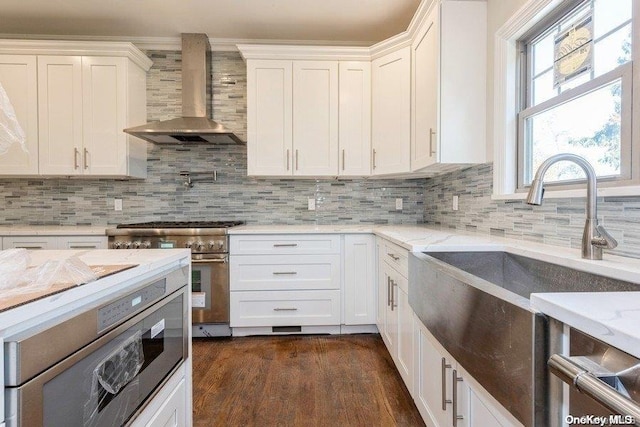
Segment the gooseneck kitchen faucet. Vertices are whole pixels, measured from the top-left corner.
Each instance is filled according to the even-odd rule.
[[[597,180],[595,171],[589,162],[582,157],[568,153],[562,153],[550,157],[543,162],[538,169],[532,182],[526,201],[529,205],[541,205],[544,191],[543,178],[547,170],[554,164],[560,161],[570,161],[578,165],[584,170],[587,180],[587,194],[586,219],[582,239],[582,258],[594,260],[602,260],[603,252],[603,248],[612,249],[616,247],[618,243],[604,228],[603,226],[598,224],[597,215]]]

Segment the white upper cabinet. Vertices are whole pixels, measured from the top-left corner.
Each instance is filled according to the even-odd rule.
[[[345,61],[339,63],[339,171],[339,176],[368,176],[371,172],[371,64],[367,61]]]
[[[248,157],[248,175],[253,176],[333,177],[338,176],[368,176],[370,172],[370,115],[371,91],[370,61],[341,61],[341,52],[326,51],[318,47],[299,48],[290,46],[238,45],[239,50],[247,61]],[[353,48],[357,53],[356,58],[369,56],[361,51],[365,48]]]
[[[140,178],[146,177],[146,142],[125,134],[123,128],[146,123],[146,74],[152,62],[130,43],[98,43],[80,42],[76,43],[0,40],[0,81],[7,89],[10,100],[14,103],[19,120],[27,132],[29,154],[18,152],[14,146],[7,156],[0,156],[1,175],[22,176],[44,175],[49,176],[133,177]],[[27,55],[23,52],[35,52],[37,55]],[[6,52],[18,53],[10,55]]]
[[[0,81],[12,105],[19,123],[26,135],[26,151],[18,144],[13,144],[6,153],[0,155],[0,175],[38,174],[38,109],[37,86],[37,58],[33,55],[0,55]]]
[[[268,176],[273,175],[292,175],[291,157],[292,141],[292,61],[264,60],[249,61],[247,65],[248,141],[248,175]]]
[[[338,175],[338,63],[334,61],[293,61],[293,139],[294,161],[293,174],[303,176],[325,176]]]
[[[378,175],[406,173],[410,171],[411,89],[411,50],[408,46],[387,54],[372,61],[372,175]]]
[[[486,162],[486,3],[482,1],[441,1],[435,3],[420,24],[412,43],[412,104],[411,171],[418,171],[434,164],[461,164]]]
[[[83,101],[82,84],[82,58],[78,56],[38,56],[39,154],[40,173],[46,175],[79,175],[83,173],[82,106]]]

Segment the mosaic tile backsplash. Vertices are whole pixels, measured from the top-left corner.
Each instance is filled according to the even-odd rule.
[[[426,180],[424,206],[426,223],[458,230],[476,231],[482,233],[529,241],[567,247],[580,248],[586,213],[586,198],[566,199],[544,199],[543,204],[539,206],[529,206],[523,200],[501,201],[491,201],[492,185],[492,164],[483,164]],[[598,219],[619,242],[618,248],[606,252],[640,259],[640,197],[606,197],[598,199]],[[459,195],[459,211],[452,211],[452,195]]]
[[[219,146],[199,144],[189,146],[171,145],[148,145],[148,177],[144,180],[17,179],[0,181],[0,224],[43,225],[111,225],[120,223],[159,220],[177,220],[238,219],[257,224],[347,223],[394,224],[422,222],[424,211],[424,180],[302,180],[254,179],[246,176],[246,146]],[[212,65],[213,93],[213,118],[231,128],[241,139],[246,140],[246,66],[238,52],[214,52]],[[180,52],[166,51],[148,51],[154,64],[148,75],[147,99],[149,120],[162,120],[179,116],[181,112],[181,73]],[[181,170],[196,172],[218,171],[218,182],[197,182],[193,188],[186,189],[178,175]],[[114,198],[123,198],[123,212],[113,211]],[[307,198],[316,198],[316,211],[307,211]],[[395,198],[403,198],[403,211],[395,211]]]

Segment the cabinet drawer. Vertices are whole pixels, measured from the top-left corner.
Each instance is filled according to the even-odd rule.
[[[340,282],[341,260],[339,255],[253,255],[249,256],[230,256],[230,291],[265,290],[301,290],[340,289]]]
[[[59,238],[58,245],[59,249],[107,249],[107,236],[65,236]]]
[[[340,325],[340,290],[331,291],[278,291],[256,292],[231,292],[230,309],[230,327],[286,326]]]
[[[254,254],[259,255],[282,254],[340,254],[340,235],[332,235],[318,234],[316,235],[243,235],[230,236],[230,253],[233,255],[238,254]]]
[[[402,275],[406,278],[408,277],[408,250],[401,247],[385,240],[382,248],[382,252],[381,256],[385,262],[393,267]]]
[[[41,249],[58,249],[57,241],[57,237],[49,236],[9,236],[2,239],[4,249],[21,248],[32,250]]]

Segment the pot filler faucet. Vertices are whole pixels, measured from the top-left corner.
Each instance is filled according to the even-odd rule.
[[[596,174],[592,166],[582,157],[573,154],[565,153],[552,156],[543,162],[538,169],[532,182],[526,201],[529,205],[541,205],[544,191],[543,182],[543,178],[547,170],[554,164],[560,161],[570,161],[581,167],[585,172],[587,179],[587,204],[586,208],[587,214],[582,240],[582,258],[594,260],[602,260],[603,252],[603,248],[612,249],[616,247],[618,243],[604,228],[603,226],[598,224],[597,215],[597,183]]]

